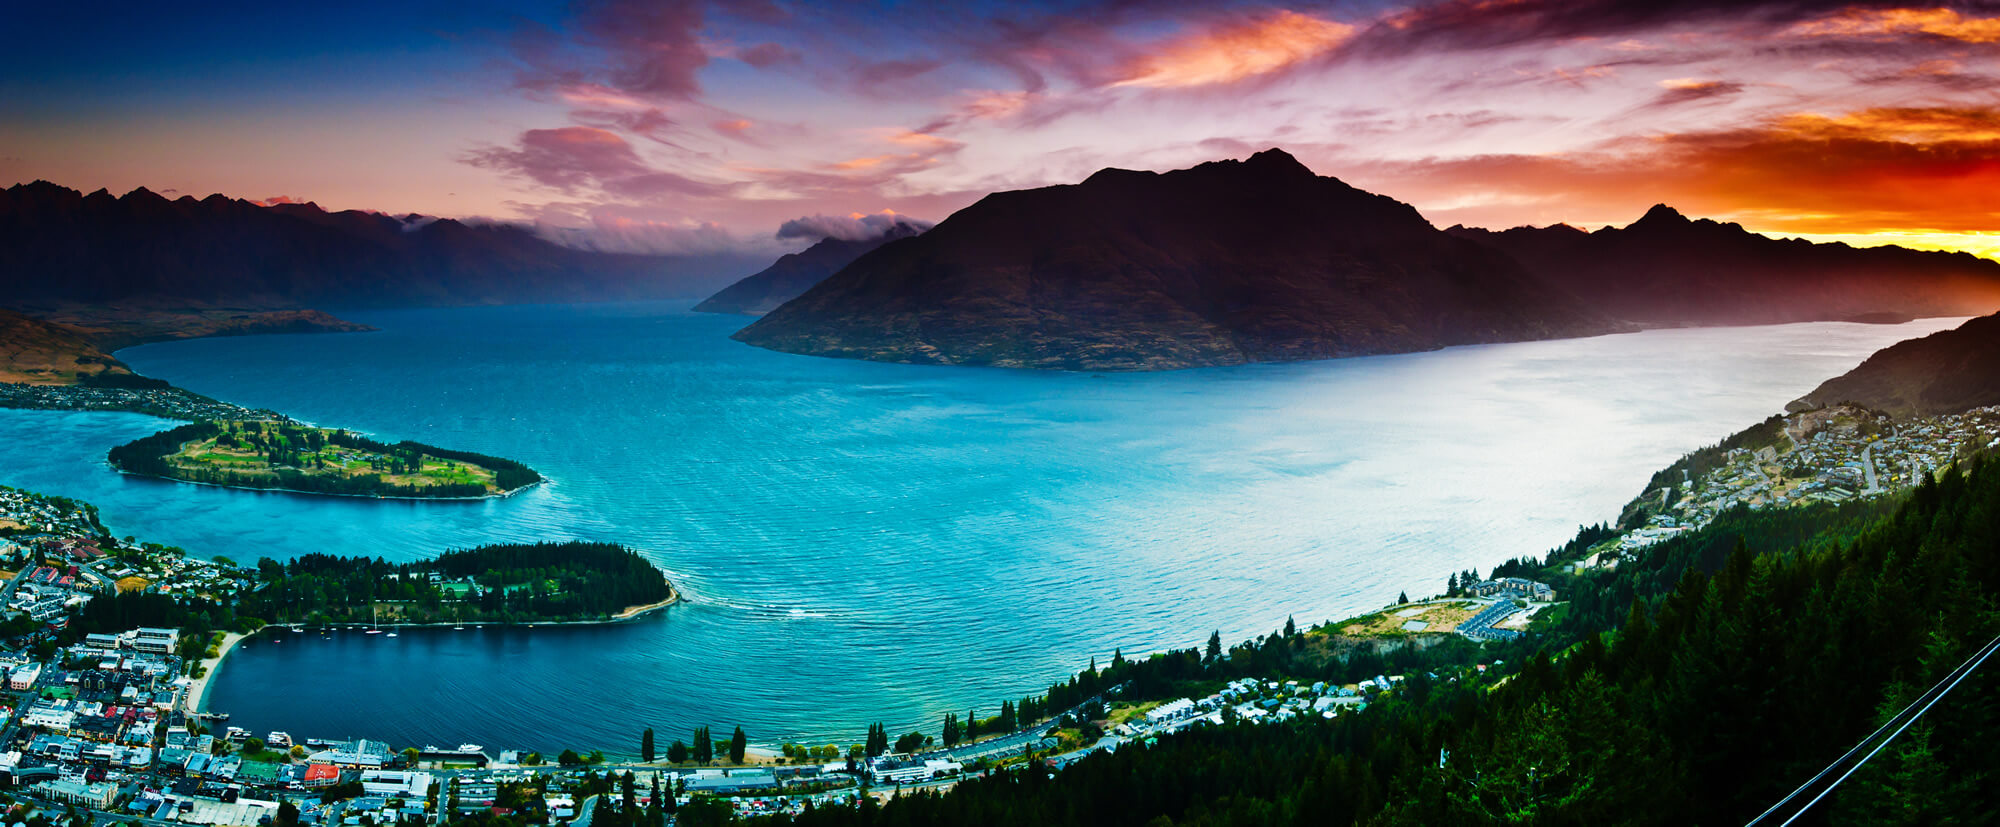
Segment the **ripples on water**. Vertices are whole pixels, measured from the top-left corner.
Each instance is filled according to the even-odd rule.
[[[511,499],[469,504],[374,502],[222,490],[119,477],[101,463],[105,449],[161,427],[145,416],[0,411],[0,482],[94,501],[114,530],[244,562],[316,551],[409,559],[459,545],[575,537],[634,545],[669,571],[690,600],[658,617],[610,628],[406,631],[396,639],[352,634],[254,640],[231,657],[210,697],[238,725],[328,737],[368,735],[405,743],[479,742],[491,748],[593,746],[631,752],[644,725],[672,739],[700,724],[744,725],[755,741],[856,741],[870,721],[934,730],[941,715],[1029,693],[1111,652],[1199,645],[1214,628],[1231,640],[1383,604],[1400,591],[1434,593],[1447,572],[1547,550],[1583,523],[1609,519],[1658,466],[1762,418],[1885,344],[1953,325],[1936,319],[1892,327],[1838,324],[1672,331],[1342,361],[1144,374],[1095,375],[888,365],[773,354],[727,340],[742,320],[654,304],[359,313],[381,333],[201,340],[140,347],[119,354],[141,371],[229,401],[281,410],[308,421],[518,458],[552,480]]]

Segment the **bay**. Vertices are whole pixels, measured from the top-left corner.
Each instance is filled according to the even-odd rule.
[[[511,457],[541,470],[551,482],[508,499],[469,503],[386,502],[234,491],[123,477],[103,465],[104,450],[167,424],[137,415],[0,411],[0,483],[93,501],[114,531],[244,562],[316,552],[410,559],[485,542],[576,538],[627,543],[664,567],[688,600],[660,615],[618,626],[257,637],[233,652],[210,691],[210,705],[253,731],[503,748],[636,750],[638,729],[655,726],[667,742],[699,725],[744,726],[753,742],[855,743],[871,722],[934,731],[943,712],[991,711],[1122,648],[1127,654],[1200,644],[1216,629],[1229,641],[1385,604],[1399,593],[1434,594],[1448,572],[1547,551],[1584,523],[1611,519],[1657,467],[1758,420],[1884,345],[1956,325],[1946,318],[1889,326],[1831,323],[1642,333],[1313,363],[1108,375],[874,364],[769,353],[728,340],[742,318],[689,313],[683,303],[359,312],[380,333],[211,339],[142,346],[118,354],[140,371],[228,401],[282,411],[309,422]]]

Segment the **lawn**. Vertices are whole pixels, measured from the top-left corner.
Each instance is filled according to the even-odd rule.
[[[1428,603],[1400,605],[1338,625],[1339,634],[1355,637],[1393,637],[1416,633],[1442,633],[1454,631],[1459,624],[1469,619],[1482,608],[1483,604],[1453,599]],[[1416,631],[1406,630],[1404,625],[1411,621],[1418,621],[1427,624],[1423,629]]]
[[[233,446],[221,445],[215,438],[191,441],[166,459],[180,467],[225,470],[231,473],[258,476],[274,475],[283,467],[314,476],[351,477],[377,473],[385,484],[420,487],[450,484],[473,484],[497,491],[494,472],[470,463],[424,455],[416,472],[406,474],[388,473],[380,468],[385,457],[378,454],[329,444],[317,451],[301,451],[299,466],[278,466],[271,463],[261,449],[246,442]]]

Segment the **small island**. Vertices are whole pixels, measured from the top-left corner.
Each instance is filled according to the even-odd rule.
[[[308,554],[284,563],[267,558],[257,562],[259,587],[240,596],[237,613],[279,624],[315,626],[336,624],[407,625],[553,623],[601,623],[628,620],[673,604],[679,596],[660,570],[632,549],[609,543],[573,541],[493,545],[450,551],[430,560],[396,564],[377,559]]]
[[[387,444],[338,429],[317,428],[287,421],[245,419],[201,421],[181,426],[111,449],[108,462],[122,472],[208,485],[301,493],[407,499],[474,499],[507,495],[542,481],[541,475],[519,462],[469,452],[450,450],[410,441]]]

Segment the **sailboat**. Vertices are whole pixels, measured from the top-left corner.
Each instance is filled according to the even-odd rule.
[[[373,622],[366,633],[372,635],[381,634],[381,630],[378,628],[379,624],[379,608],[371,605],[371,610],[373,613]]]

